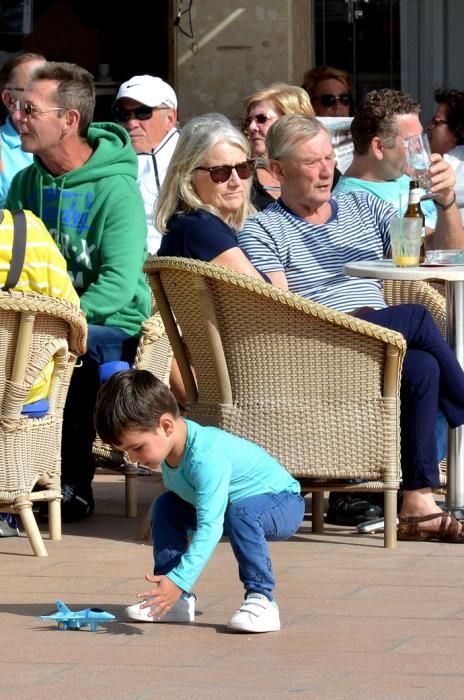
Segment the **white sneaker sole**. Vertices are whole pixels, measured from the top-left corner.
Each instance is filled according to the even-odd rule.
[[[228,628],[237,631],[241,632],[256,633],[264,633],[269,632],[280,631],[281,627],[280,621],[273,625],[263,625],[262,629],[255,625],[249,625],[246,623],[232,622],[231,620],[228,624]]]

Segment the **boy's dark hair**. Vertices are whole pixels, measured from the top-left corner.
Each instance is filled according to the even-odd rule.
[[[129,430],[151,431],[157,427],[160,417],[165,413],[171,413],[176,419],[179,415],[179,409],[173,394],[167,386],[148,371],[144,370],[131,369],[113,374],[100,389],[97,398],[95,412],[95,427],[101,439],[108,444],[117,446],[123,433]]]
[[[420,105],[414,98],[407,94],[388,88],[378,90],[373,90],[365,95],[357,109],[351,125],[351,131],[355,153],[359,155],[365,155],[368,151],[372,139],[377,136],[382,139],[386,147],[392,148],[399,132],[395,120],[396,115],[419,114],[420,110]]]

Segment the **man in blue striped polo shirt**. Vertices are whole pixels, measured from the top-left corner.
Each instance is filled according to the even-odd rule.
[[[332,196],[331,189],[335,162],[328,132],[317,119],[296,115],[284,115],[272,125],[266,137],[270,168],[281,185],[281,198],[247,222],[238,236],[239,243],[256,267],[269,276],[273,284],[341,311],[355,314],[367,320],[401,332],[408,346],[403,368],[401,398],[403,500],[400,513],[399,539],[435,538],[455,542],[462,541],[462,527],[455,519],[439,510],[433,497],[433,489],[439,485],[435,425],[439,404],[450,426],[455,427],[464,423],[464,373],[452,352],[443,340],[428,311],[420,305],[404,305],[387,308],[383,297],[381,281],[348,277],[343,274],[343,266],[350,261],[380,259],[390,254],[389,221],[397,212],[393,205],[365,192],[350,192]],[[464,233],[453,190],[455,179],[450,166],[437,154],[433,154],[430,171],[431,189],[438,206],[437,226],[430,238],[430,248],[464,248]]]

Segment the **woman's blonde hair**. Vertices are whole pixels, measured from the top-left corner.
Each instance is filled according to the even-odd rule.
[[[244,107],[246,116],[255,104],[268,100],[273,102],[277,111],[282,115],[289,114],[301,114],[314,117],[315,113],[308,95],[306,91],[300,87],[281,82],[275,82],[268,86],[260,89],[254,92],[244,99]]]
[[[162,233],[166,233],[168,222],[172,215],[203,208],[220,217],[216,208],[202,201],[193,187],[192,174],[196,167],[204,165],[207,156],[213,147],[220,143],[226,143],[241,149],[244,154],[244,160],[251,157],[250,147],[245,137],[223,114],[212,113],[191,119],[181,130],[179,138],[166,173],[165,179],[160,191],[155,212],[155,226]],[[227,223],[235,230],[239,230],[243,225],[247,217],[256,212],[250,202],[250,188],[248,180],[244,200],[239,209],[233,213]]]

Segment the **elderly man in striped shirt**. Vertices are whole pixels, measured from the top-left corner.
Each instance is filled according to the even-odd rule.
[[[400,512],[399,539],[435,539],[454,542],[464,541],[461,524],[438,508],[433,497],[433,489],[439,485],[439,479],[435,425],[439,405],[451,427],[464,424],[464,374],[454,355],[443,340],[428,311],[420,305],[385,306],[381,281],[346,277],[343,273],[344,264],[354,260],[383,258],[390,255],[389,222],[397,213],[393,205],[365,192],[350,192],[332,196],[331,189],[335,163],[329,134],[317,119],[296,115],[287,115],[278,119],[269,130],[266,139],[270,168],[281,185],[281,198],[255,217],[248,220],[238,236],[240,245],[257,268],[268,275],[273,284],[341,311],[355,314],[367,320],[401,332],[408,346],[403,369],[401,396],[403,499]],[[451,169],[438,154],[433,154],[430,172],[431,190],[438,207],[437,226],[431,237],[431,246],[437,248],[464,248],[464,234],[454,196],[454,176]]]

